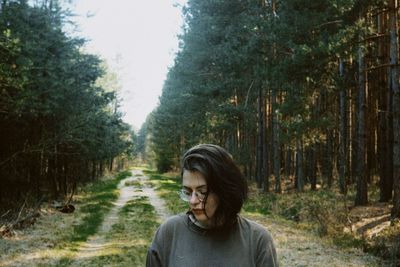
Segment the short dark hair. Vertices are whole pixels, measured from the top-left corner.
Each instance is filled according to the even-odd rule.
[[[182,178],[184,170],[200,172],[204,177],[207,183],[208,190],[216,194],[219,199],[219,204],[215,213],[215,222],[223,222],[217,228],[230,228],[236,220],[237,215],[240,211],[244,202],[247,198],[248,189],[246,180],[242,173],[230,154],[223,148],[217,145],[211,144],[199,144],[189,149],[184,155],[182,161],[181,176]]]

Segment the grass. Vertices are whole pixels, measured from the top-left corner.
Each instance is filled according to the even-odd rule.
[[[260,193],[251,185],[249,199],[243,207],[244,216],[253,215],[263,221],[272,229],[280,228],[274,233],[281,245],[282,263],[294,263],[285,257],[293,254],[293,260],[297,261],[302,257],[308,260],[314,256],[304,255],[313,252],[314,248],[308,251],[300,251],[291,239],[303,242],[313,234],[304,233],[303,228],[333,240],[332,242],[344,248],[361,247],[366,245],[350,235],[339,235],[337,230],[342,230],[340,222],[344,208],[343,199],[330,191],[322,190],[297,194],[266,194]],[[84,188],[76,197],[77,211],[71,214],[55,213],[56,222],[47,222],[43,219],[37,225],[43,228],[36,237],[29,242],[30,250],[35,247],[35,242],[40,245],[32,255],[39,254],[41,259],[28,262],[18,261],[17,257],[25,252],[22,250],[15,250],[14,254],[7,252],[13,264],[3,266],[25,266],[34,262],[33,266],[70,266],[74,264],[75,253],[81,245],[90,236],[95,233],[118,196],[117,185],[124,178],[130,176],[130,172],[124,172],[117,175],[116,179],[107,179]],[[119,210],[117,223],[113,225],[110,231],[104,236],[103,245],[99,253],[87,257],[78,265],[91,266],[144,266],[147,250],[158,224],[156,213],[146,197],[140,196],[129,201]],[[161,174],[145,169],[145,173],[150,179],[145,182],[154,187],[156,191],[165,201],[168,209],[174,214],[184,212],[188,209],[187,204],[180,199],[177,193],[181,186],[180,176],[173,174]],[[0,239],[0,247],[12,251],[17,241],[4,242]],[[142,187],[144,182],[139,179],[124,185],[128,186]],[[342,256],[342,250],[330,254],[332,259]],[[309,246],[313,248],[316,243],[308,242]],[[0,254],[0,265],[5,262]],[[22,240],[19,245],[23,244],[27,240]]]
[[[122,246],[121,248],[125,253],[121,254],[126,256],[123,262],[127,263],[120,266],[138,266],[145,261],[148,245],[152,239],[155,231],[158,226],[157,217],[154,208],[150,204],[147,198],[143,197],[139,197],[129,202],[126,206],[124,206],[120,213],[120,221],[114,225],[109,237],[110,239],[125,240],[127,245]]]
[[[93,235],[101,224],[104,218],[104,216],[110,209],[114,205],[111,203],[118,198],[118,193],[117,186],[120,181],[125,178],[131,176],[131,172],[127,171],[117,173],[115,179],[106,180],[97,182],[83,192],[83,197],[79,199],[79,204],[81,204],[79,212],[83,214],[83,218],[81,222],[73,227],[73,235],[69,238],[68,242],[85,242],[89,236]]]
[[[149,203],[148,199],[145,197],[136,197],[128,202],[118,213],[118,222],[112,226],[111,231],[106,235],[104,248],[103,248],[97,253],[95,257],[91,257],[84,262],[84,266],[142,266],[145,261],[147,250],[155,231],[158,226],[157,217],[154,209]]]
[[[159,196],[165,200],[166,205],[168,209],[172,214],[176,214],[184,212],[188,210],[188,204],[182,201],[179,197],[178,192],[181,188],[180,176],[176,175],[162,175],[154,171],[148,170],[146,169],[143,171],[150,179],[151,186],[153,186],[157,192]]]
[[[61,213],[51,208],[42,207],[42,216],[34,226],[26,229],[17,234],[16,238],[6,239],[0,239],[0,251],[5,252],[0,254],[0,266],[68,266],[76,250],[82,242],[86,241],[89,236],[96,231],[101,223],[104,216],[110,208],[112,203],[118,196],[116,189],[119,181],[131,175],[129,171],[125,171],[80,188],[74,198],[73,204],[77,207],[74,213],[68,214]]]
[[[344,250],[359,249],[392,262],[399,262],[400,256],[400,223],[381,232],[379,236],[367,239],[354,233],[344,231],[345,228],[349,228],[349,210],[354,205],[355,191],[355,186],[349,188],[347,197],[333,190],[325,189],[320,189],[316,191],[309,190],[301,193],[291,193],[283,194],[267,193],[269,194],[259,193],[255,187],[250,188],[251,193],[249,199],[245,204],[243,208],[244,212],[285,219],[294,223],[294,227],[312,232]],[[379,199],[379,188],[372,184],[369,188],[369,199],[370,203],[377,203]]]

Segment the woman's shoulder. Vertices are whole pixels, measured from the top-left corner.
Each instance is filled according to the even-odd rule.
[[[240,216],[238,216],[239,220],[239,225],[240,223],[241,227],[246,228],[246,230],[251,232],[256,235],[265,237],[265,238],[273,240],[272,239],[272,237],[270,233],[265,226],[262,225],[250,219]]]
[[[174,229],[179,228],[185,224],[188,215],[184,213],[182,213],[180,214],[174,215],[166,219],[166,221],[161,224],[159,228],[159,231],[170,231]]]
[[[168,217],[164,223],[162,224],[166,224],[168,225],[173,224],[184,221],[187,217],[188,215],[185,213],[180,213],[178,214],[173,215],[169,217]]]

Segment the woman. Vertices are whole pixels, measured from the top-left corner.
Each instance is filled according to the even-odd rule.
[[[271,235],[261,226],[238,215],[247,196],[247,185],[246,180],[228,152],[217,145],[202,144],[189,149],[183,157],[181,174],[182,178],[182,189],[179,196],[189,204],[189,211],[185,214],[176,215],[170,218],[160,226],[148,251],[146,266],[247,266],[278,266],[276,252]]]

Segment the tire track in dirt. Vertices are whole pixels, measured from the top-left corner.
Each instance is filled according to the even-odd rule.
[[[161,222],[171,215],[168,212],[164,201],[159,197],[151,186],[146,183],[148,179],[141,170],[132,170],[132,176],[121,180],[118,186],[120,193],[119,197],[114,204],[114,206],[105,217],[102,224],[96,234],[88,238],[87,242],[80,247],[74,258],[74,265],[78,266],[83,264],[85,260],[98,256],[103,251],[112,246],[112,242],[107,242],[105,237],[112,227],[112,226],[118,222],[118,214],[121,208],[125,206],[127,202],[137,197],[147,197],[151,205],[154,207]],[[132,185],[130,184],[140,184],[140,187]]]

